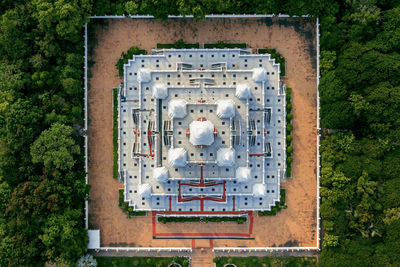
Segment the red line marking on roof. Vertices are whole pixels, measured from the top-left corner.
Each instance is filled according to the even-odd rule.
[[[195,248],[195,239],[192,239],[192,248]]]

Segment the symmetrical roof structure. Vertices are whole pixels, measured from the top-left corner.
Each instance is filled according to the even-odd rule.
[[[152,55],[135,55],[124,67],[124,83],[119,92],[119,173],[125,187],[125,199],[135,210],[158,211],[164,215],[187,216],[237,215],[249,210],[269,210],[280,198],[280,180],[285,174],[285,103],[284,86],[279,79],[280,68],[269,55],[251,54],[251,50],[241,49],[172,49],[168,50],[154,50]]]

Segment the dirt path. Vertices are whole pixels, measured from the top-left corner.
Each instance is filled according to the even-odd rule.
[[[151,216],[127,219],[118,207],[118,182],[112,178],[112,88],[119,84],[115,64],[121,53],[134,45],[149,51],[159,42],[170,43],[181,38],[186,42],[199,42],[203,43],[220,41],[233,42],[247,42],[251,48],[271,47],[277,49],[286,59],[286,81],[288,86],[293,88],[292,96],[294,120],[293,143],[294,149],[292,171],[293,178],[284,183],[288,208],[274,217],[254,217],[253,240],[222,239],[214,240],[214,247],[249,246],[316,246],[316,185],[316,73],[315,42],[315,21],[292,19],[213,19],[205,21],[194,21],[190,19],[172,19],[165,21],[146,19],[134,20],[130,19],[94,20],[89,23],[89,59],[90,73],[88,97],[89,101],[89,182],[92,187],[90,194],[89,213],[90,229],[101,229],[101,246],[116,246],[191,247],[191,239],[152,239]],[[187,224],[170,226],[184,231]],[[190,228],[202,228],[204,224],[191,224]]]

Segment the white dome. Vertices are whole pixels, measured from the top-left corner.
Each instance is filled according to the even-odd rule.
[[[180,119],[184,118],[187,114],[187,107],[186,109],[187,102],[184,100],[171,100],[168,105],[168,113],[169,117],[173,118]]]
[[[187,157],[187,153],[185,149],[181,148],[170,148],[168,152],[168,160],[170,165],[174,167],[183,167],[186,165]]]
[[[243,182],[247,181],[251,179],[251,172],[250,168],[244,167],[240,167],[236,169],[236,177],[238,180],[238,182]]]
[[[233,166],[235,162],[235,150],[231,148],[220,148],[217,152],[217,165],[221,167],[226,166],[226,167]]]
[[[164,84],[158,83],[153,86],[153,97],[159,99],[163,99],[167,98],[168,94],[168,89],[166,85]]]
[[[151,193],[151,185],[146,183],[144,184],[139,184],[138,187],[138,193],[139,193],[141,197],[146,198],[150,197]]]
[[[265,69],[261,68],[254,68],[253,71],[253,75],[252,77],[254,82],[261,82],[266,80],[267,78]]]
[[[263,184],[254,184],[253,187],[253,196],[256,197],[264,196],[265,194],[265,185]]]
[[[235,116],[235,105],[234,101],[230,100],[221,100],[217,101],[217,115],[222,119],[231,118]]]
[[[251,94],[250,87],[248,84],[238,84],[236,87],[236,91],[235,95],[240,99],[246,99],[250,98]]]
[[[214,125],[209,121],[193,121],[190,125],[190,142],[194,145],[211,145],[214,141]]]
[[[151,80],[151,70],[146,68],[143,68],[138,71],[137,78],[139,82],[150,82]]]
[[[168,179],[168,169],[164,167],[158,167],[153,169],[153,179],[154,179],[159,182],[166,182]]]

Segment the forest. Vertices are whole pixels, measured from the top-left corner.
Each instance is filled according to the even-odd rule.
[[[84,254],[88,239],[84,224],[84,202],[90,189],[85,183],[83,137],[83,28],[90,15],[119,14],[151,14],[164,20],[168,15],[193,15],[197,19],[203,19],[205,14],[215,13],[238,14],[270,14],[285,13],[291,15],[308,14],[320,18],[321,28],[320,93],[322,134],[321,149],[321,212],[324,237],[322,251],[317,262],[321,266],[396,266],[400,260],[400,54],[400,3],[396,0],[239,0],[34,0],[1,0],[0,5],[0,261],[0,266],[42,266],[48,264],[74,266],[78,258]]]

